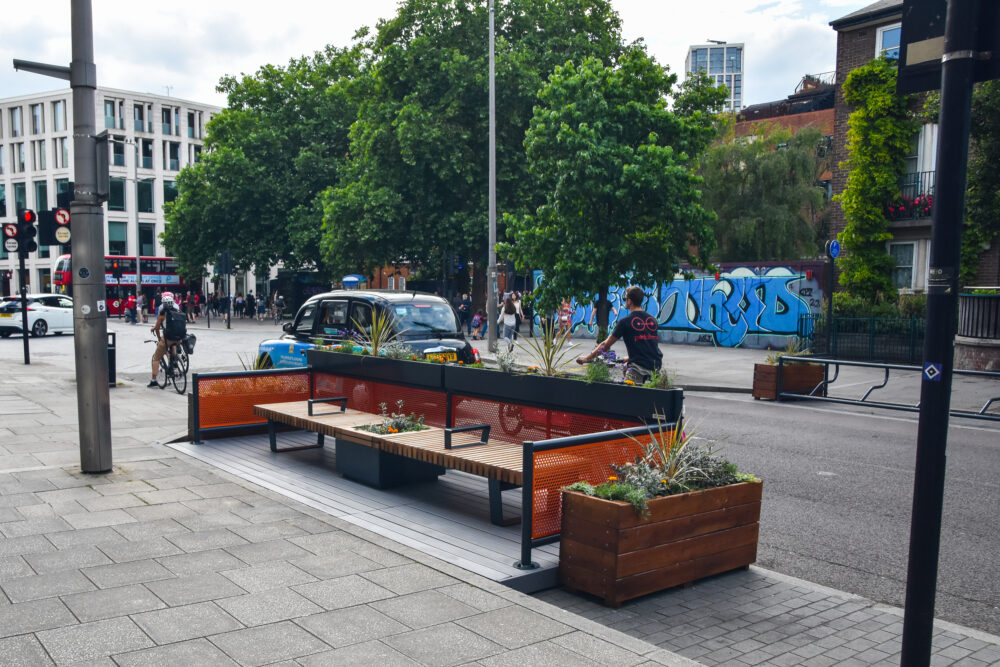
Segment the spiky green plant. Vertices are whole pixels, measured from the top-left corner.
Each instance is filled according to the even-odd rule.
[[[359,341],[365,347],[369,349],[371,354],[377,356],[386,346],[397,338],[399,334],[396,330],[396,317],[383,309],[376,308],[373,312],[371,324],[367,330],[356,320],[352,319]]]
[[[554,323],[542,322],[540,336],[526,339],[522,338],[521,342],[526,343],[529,354],[536,363],[540,373],[547,376],[553,376],[562,371],[574,361],[571,355],[573,345],[566,345],[570,332],[568,328],[559,333]]]

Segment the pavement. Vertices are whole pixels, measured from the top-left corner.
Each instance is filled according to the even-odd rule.
[[[899,664],[901,610],[756,567],[652,595],[609,610],[592,598],[556,588],[530,597],[342,521],[178,453],[164,444],[185,432],[186,397],[146,389],[141,382],[123,378],[111,392],[115,470],[105,475],[86,475],[79,470],[75,383],[71,368],[41,360],[22,365],[19,341],[6,340],[0,353],[0,657],[2,664],[183,665],[346,664],[428,665],[751,664],[854,665]],[[679,385],[746,390],[762,351],[666,346],[666,363]],[[936,621],[933,665],[1000,665],[1000,637]]]

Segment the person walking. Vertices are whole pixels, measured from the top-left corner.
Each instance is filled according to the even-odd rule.
[[[513,350],[514,342],[513,336],[516,323],[516,309],[513,298],[509,296],[505,299],[502,311],[499,316],[497,321],[498,331],[501,331],[500,327],[502,324],[502,336],[507,346],[508,353]]]
[[[520,292],[515,291],[513,294],[513,301],[515,308],[515,317],[516,321],[513,333],[513,337],[515,341],[518,339],[521,323],[523,319],[522,300]]]
[[[466,293],[461,296],[458,308],[460,319],[460,326],[464,327],[467,335],[471,335],[472,325],[471,327],[472,311],[472,302],[468,294]]]
[[[579,364],[588,363],[599,354],[610,349],[617,340],[623,340],[628,354],[626,362],[625,380],[633,384],[640,385],[646,382],[662,365],[662,353],[658,344],[658,324],[655,318],[641,307],[646,297],[641,288],[637,286],[629,286],[625,292],[626,300],[625,304],[629,311],[628,315],[619,320],[612,333],[589,354],[580,356],[575,360]]]

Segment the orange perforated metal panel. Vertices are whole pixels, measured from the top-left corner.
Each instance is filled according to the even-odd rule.
[[[444,392],[425,389],[419,389],[362,379],[349,378],[326,373],[315,373],[314,390],[316,397],[347,396],[349,408],[376,414],[380,413],[380,404],[385,402],[388,412],[398,412],[397,401],[403,400],[403,412],[407,414],[413,413],[424,416],[424,424],[442,428],[446,427],[446,396]]]
[[[633,461],[644,454],[644,445],[650,441],[650,435],[644,433],[634,440],[626,437],[588,444],[534,452],[533,476],[532,539],[558,534],[561,526],[561,488],[579,481],[585,481],[595,485],[607,481],[612,472],[610,464],[619,465]]]
[[[491,425],[491,438],[511,442],[538,441],[572,435],[595,433],[639,425],[640,421],[630,422],[565,411],[532,407],[515,403],[493,401],[455,394],[453,398],[453,426],[460,426],[485,423]]]
[[[300,370],[287,373],[277,373],[255,374],[249,371],[246,375],[224,376],[199,376],[197,380],[198,408],[198,428],[228,427],[267,423],[264,419],[253,414],[253,405],[289,401],[310,399],[310,372]]]

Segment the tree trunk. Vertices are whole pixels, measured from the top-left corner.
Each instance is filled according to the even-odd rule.
[[[610,304],[608,298],[608,293],[609,289],[606,284],[599,289],[599,297],[597,303],[597,323],[598,327],[597,340],[602,341],[607,338],[608,332]]]

